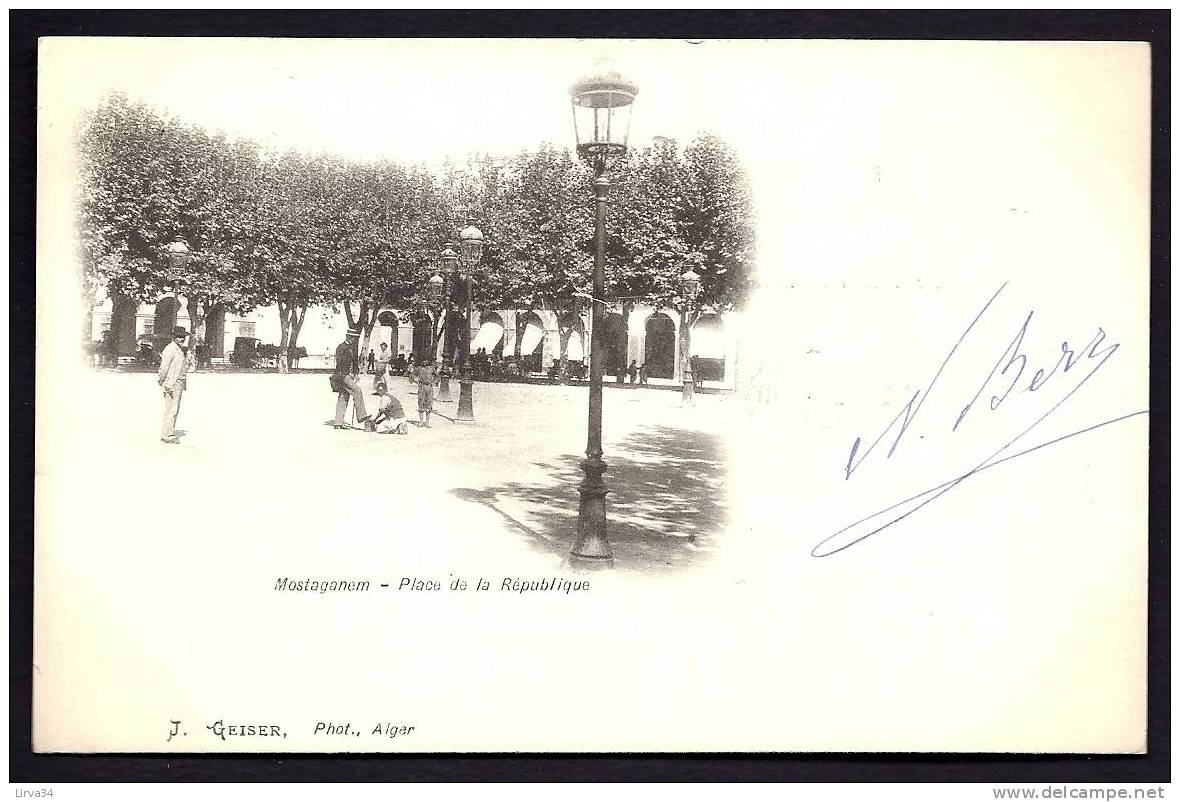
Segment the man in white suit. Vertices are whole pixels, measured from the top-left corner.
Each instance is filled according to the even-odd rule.
[[[188,369],[188,358],[183,346],[189,333],[182,327],[175,327],[173,339],[164,349],[158,374],[158,383],[162,388],[164,396],[164,411],[161,435],[161,441],[167,444],[177,444],[179,440],[175,433],[175,426],[183,393],[186,388],[186,377]]]

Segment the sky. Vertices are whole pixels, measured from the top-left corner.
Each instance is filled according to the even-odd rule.
[[[764,277],[791,282],[937,282],[951,264],[966,279],[1002,259],[1108,260],[1126,243],[1118,238],[1095,244],[1093,233],[1113,221],[1135,231],[1147,206],[1148,48],[1134,43],[1047,43],[815,41],[447,40],[111,39],[42,39],[40,58],[41,134],[47,152],[69,150],[67,133],[81,112],[116,90],[199,125],[281,148],[434,164],[474,152],[507,154],[548,142],[569,148],[575,143],[568,87],[603,57],[640,87],[632,118],[631,145],[643,146],[655,136],[675,137],[683,146],[700,131],[713,131],[731,144],[749,172],[758,219],[759,269]]]
[[[658,134],[688,140],[700,130],[725,126],[714,106],[693,90],[703,82],[701,53],[711,46],[680,41],[647,44],[530,40],[509,43],[474,40],[401,40],[133,39],[91,41],[94,56],[75,61],[71,91],[76,103],[91,105],[110,91],[119,91],[208,128],[280,146],[359,157],[435,162],[476,150],[507,154],[546,141],[559,145],[574,144],[568,87],[601,57],[615,57],[616,65],[641,86],[632,134],[638,145]]]

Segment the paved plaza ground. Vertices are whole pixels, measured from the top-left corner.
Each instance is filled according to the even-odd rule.
[[[428,564],[518,566],[538,570],[564,569],[575,528],[586,436],[588,391],[585,387],[475,383],[475,424],[454,423],[437,414],[428,430],[412,426],[406,437],[336,430],[330,425],[336,401],[324,374],[200,373],[190,376],[178,423],[182,444],[170,446],[158,441],[162,405],[154,374],[95,371],[82,377],[78,391],[90,413],[70,427],[68,447],[56,450],[41,467],[66,482],[85,524],[100,533],[125,532],[130,545],[143,530],[192,529],[194,538],[223,542],[228,551],[274,550],[289,542],[292,553],[345,568],[360,554],[382,562],[405,564],[407,558]],[[728,396],[700,395],[692,408],[682,408],[678,392],[608,386],[604,393],[604,441],[609,521],[617,571],[673,570],[700,564],[715,551],[727,525],[726,449],[720,433]],[[390,387],[413,418],[416,390],[403,378],[395,378]],[[435,402],[440,414],[454,417],[456,403]],[[314,565],[290,565],[291,574],[306,574]],[[361,380],[368,392],[371,376]]]

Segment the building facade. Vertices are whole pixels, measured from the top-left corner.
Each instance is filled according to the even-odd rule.
[[[529,374],[547,374],[559,359],[564,336],[567,360],[588,366],[590,345],[595,338],[589,313],[560,315],[548,309],[475,311],[470,328],[472,354],[482,349],[491,357],[515,361]],[[604,371],[612,376],[631,365],[644,366],[650,383],[682,382],[684,357],[681,338],[682,321],[680,314],[639,304],[622,306],[616,304],[608,310],[600,336],[604,344]],[[140,305],[117,316],[110,298],[92,311],[91,337],[98,343],[109,335],[123,355],[134,354],[142,342],[151,342],[159,351],[170,338],[174,325],[193,331],[184,295],[165,295],[154,304]],[[704,312],[690,326],[690,348],[704,386],[733,389],[738,381],[737,325],[740,320],[738,312],[716,313]],[[205,320],[204,339],[216,364],[230,357],[239,339],[278,344],[281,334],[277,307],[261,307],[241,316],[215,307]],[[427,315],[384,309],[366,347],[379,352],[381,342],[387,346],[390,357],[429,354],[434,338],[434,320]],[[348,328],[342,311],[328,307],[309,307],[297,342],[308,354],[296,365],[302,369],[331,367],[335,348],[344,338]],[[110,331],[115,316],[121,321],[120,331]],[[444,344],[439,337],[435,353],[441,356]],[[462,316],[453,313],[452,321],[462,326]]]

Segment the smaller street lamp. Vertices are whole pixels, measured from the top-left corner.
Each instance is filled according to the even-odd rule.
[[[183,237],[177,236],[164,248],[166,254],[172,267],[177,268],[183,267],[191,253],[191,249],[187,242]]]
[[[442,302],[444,286],[444,279],[436,274],[429,279],[428,286],[428,295],[433,305],[437,305]]]
[[[685,300],[681,309],[681,330],[682,376],[683,383],[682,396],[682,406],[691,406],[694,402],[694,393],[695,381],[691,361],[691,327],[690,314],[695,302],[700,286],[700,276],[694,271],[690,269],[680,276],[680,284],[683,296]]]
[[[172,272],[172,288],[175,307],[172,313],[173,324],[175,327],[177,311],[179,307],[179,288],[182,282],[180,273],[189,261],[191,257],[191,249],[186,240],[178,234],[171,242],[164,246],[164,252]],[[171,337],[171,332],[163,333],[157,332],[155,337]],[[190,326],[194,326],[194,341],[197,334],[194,325],[197,321],[190,321]]]
[[[177,272],[183,269],[191,257],[191,250],[189,245],[183,237],[177,236],[163,248],[164,252],[172,271]],[[173,275],[173,291],[174,297],[178,296],[178,288],[181,282],[179,275]]]
[[[462,336],[462,368],[460,376],[460,392],[456,420],[474,421],[472,381],[473,381],[470,350],[471,341],[470,330],[473,308],[473,272],[480,260],[484,243],[484,236],[476,226],[469,225],[460,232],[459,237],[460,259],[467,275],[466,282],[467,311]]]

